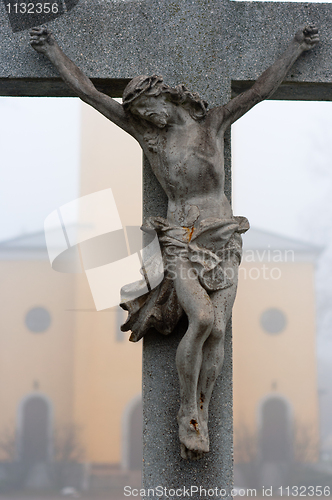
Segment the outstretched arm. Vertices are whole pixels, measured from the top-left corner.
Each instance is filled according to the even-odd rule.
[[[225,106],[211,110],[212,114],[215,110],[217,115],[213,117],[216,121],[216,125],[224,130],[242,116],[256,104],[270,97],[277,89],[285,77],[288,71],[301,54],[305,51],[309,50],[317,44],[319,40],[317,28],[307,27],[298,31],[289,46],[279,59],[261,75],[250,89],[244,92],[233,99]]]
[[[98,91],[94,86],[91,81],[63,52],[53,37],[51,32],[44,28],[34,28],[30,31],[31,39],[31,45],[36,51],[42,53],[48,58],[58,71],[65,82],[82,100],[92,106],[121,128],[135,137],[135,130],[131,124],[122,106],[116,101],[110,97]]]

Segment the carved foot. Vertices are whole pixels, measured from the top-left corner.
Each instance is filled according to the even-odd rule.
[[[197,418],[188,417],[181,412],[180,411],[178,416],[179,430],[179,437],[181,445],[181,457],[185,459],[193,460],[197,460],[203,457],[203,455],[209,451],[209,445],[208,434],[206,437],[206,432],[203,433]]]
[[[191,450],[187,448],[186,447],[185,445],[181,443],[180,448],[181,456],[183,459],[195,461],[200,459],[204,457],[205,452],[196,450],[196,451]]]
[[[206,442],[209,449],[209,443],[208,420],[208,409],[209,401],[206,400],[206,398],[202,392],[200,392],[200,396],[197,399],[198,403],[197,406],[198,420],[201,434]]]
[[[203,439],[206,442],[208,450],[209,452],[209,441],[208,422],[208,416],[201,413],[200,415],[199,413],[199,422],[200,432]]]

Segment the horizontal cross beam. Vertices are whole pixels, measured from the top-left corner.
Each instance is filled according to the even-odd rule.
[[[65,84],[61,78],[54,77],[48,78],[45,77],[41,78],[0,78],[0,96],[21,96],[34,97],[76,97],[76,94]],[[91,80],[96,88],[100,91],[112,97],[122,97],[123,90],[131,79],[118,79],[92,78]]]
[[[150,0],[112,3],[98,0],[81,0],[73,10],[49,23],[59,43],[67,54],[89,77],[106,82],[106,92],[117,96],[119,89],[109,81],[123,82],[138,74],[161,74],[169,84],[185,83],[190,89],[197,91],[212,104],[228,101],[231,91],[231,82],[251,82],[281,54],[297,29],[305,24],[316,24],[320,29],[321,43],[315,50],[303,55],[293,68],[287,78],[288,85],[281,90],[283,99],[292,98],[292,92],[304,99],[306,94],[301,95],[303,89],[292,87],[289,83],[302,83],[319,84],[318,95],[321,89],[325,98],[329,98],[328,84],[332,81],[332,4],[272,2],[235,2],[227,0],[207,0],[203,2],[192,2],[188,0]],[[3,2],[0,2],[0,92],[4,95],[9,95],[8,88],[17,89],[18,95],[62,95],[61,85],[54,81],[58,76],[48,61],[33,51],[29,45],[27,31],[12,33]],[[37,79],[41,79],[44,90],[38,89],[33,93]],[[316,94],[307,87],[308,96]],[[26,79],[26,91],[24,91],[24,79]]]
[[[59,78],[0,78],[0,96],[55,97],[76,97],[75,93]],[[296,100],[319,101],[332,101],[332,83],[284,82],[273,95],[270,100]],[[100,91],[112,97],[121,97],[124,89],[131,79],[104,79],[92,78],[93,85]],[[244,81],[231,81],[231,91],[233,97],[250,88],[254,82],[249,80]]]

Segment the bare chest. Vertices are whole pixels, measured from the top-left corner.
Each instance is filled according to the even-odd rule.
[[[194,193],[220,187],[223,183],[224,175],[223,141],[221,137],[217,137],[210,131],[205,129],[199,125],[182,130],[163,130],[156,136],[152,139],[150,144],[146,141],[148,151],[147,155],[153,170],[156,176],[169,197],[183,191]]]

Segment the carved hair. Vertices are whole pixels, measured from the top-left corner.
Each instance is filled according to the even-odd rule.
[[[163,77],[156,75],[151,76],[141,75],[131,80],[123,92],[123,105],[124,109],[130,111],[130,107],[133,101],[142,95],[151,96],[157,96],[161,94],[166,94],[171,102],[182,106],[187,109],[193,119],[198,120],[204,118],[207,112],[208,103],[200,98],[199,94],[190,92],[182,83],[174,88],[173,88],[163,83]]]

